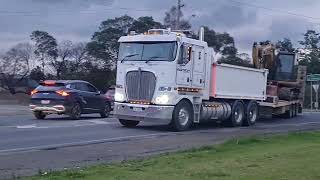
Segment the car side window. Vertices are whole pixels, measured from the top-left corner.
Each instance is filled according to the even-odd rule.
[[[74,85],[76,90],[83,91],[82,84],[83,83],[75,83]]]
[[[89,92],[97,92],[96,88],[89,84],[86,84],[87,88]]]
[[[74,83],[70,84],[69,84],[65,87],[72,89],[76,89],[76,84]]]

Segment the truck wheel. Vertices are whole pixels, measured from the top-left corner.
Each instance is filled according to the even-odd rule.
[[[75,103],[73,107],[71,109],[69,114],[70,118],[70,119],[75,120],[79,120],[81,118],[81,114],[82,112],[81,107],[79,103]]]
[[[293,117],[294,113],[293,105],[290,105],[289,110],[286,111],[284,115],[284,118],[289,119]]]
[[[244,105],[242,101],[237,100],[233,103],[232,107],[232,111],[231,116],[228,120],[224,121],[224,125],[230,127],[238,127],[242,126],[244,118],[245,118],[244,107]]]
[[[175,131],[185,131],[189,129],[193,123],[193,109],[191,105],[186,101],[180,101],[182,102],[178,103],[174,110],[172,120],[170,124]]]
[[[244,122],[243,122],[245,126],[251,126],[253,125],[258,121],[259,117],[259,108],[258,104],[254,101],[250,101],[248,105],[247,104],[246,113],[246,118],[244,118]]]
[[[294,112],[293,117],[296,117],[298,113],[298,105],[296,104],[293,105],[294,109]]]
[[[131,128],[135,127],[141,122],[137,121],[133,121],[129,120],[119,119],[119,121],[123,126]]]
[[[36,119],[41,120],[45,119],[46,116],[47,115],[40,111],[37,112],[34,112],[34,115]]]

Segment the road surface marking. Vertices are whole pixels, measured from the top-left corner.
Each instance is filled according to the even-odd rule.
[[[37,124],[31,124],[33,125],[28,125],[16,126],[17,129],[30,129],[38,127],[35,125]]]

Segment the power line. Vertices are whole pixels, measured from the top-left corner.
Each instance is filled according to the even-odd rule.
[[[32,16],[43,16],[43,14],[49,14],[51,13],[36,11],[0,11],[0,15],[15,15]],[[121,10],[128,11],[145,12],[152,12],[155,10],[149,9],[139,9],[124,7],[118,7],[114,8],[100,9],[100,11],[110,11]],[[74,11],[72,10],[64,9],[66,10],[55,11],[56,16],[57,15],[74,14]],[[95,14],[99,13],[95,10],[82,10],[84,11],[80,11],[77,13],[84,14]]]
[[[238,0],[228,0],[228,1],[238,4],[245,6],[250,7],[261,9],[262,9],[275,12],[286,14],[299,17],[310,19],[316,20],[320,20],[320,18],[319,17],[315,17],[306,15],[293,12],[284,10],[271,8],[258,5],[250,3],[237,1]]]

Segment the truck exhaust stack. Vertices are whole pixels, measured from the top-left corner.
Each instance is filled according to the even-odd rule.
[[[200,41],[204,41],[204,27],[202,27],[200,28],[199,39]]]

